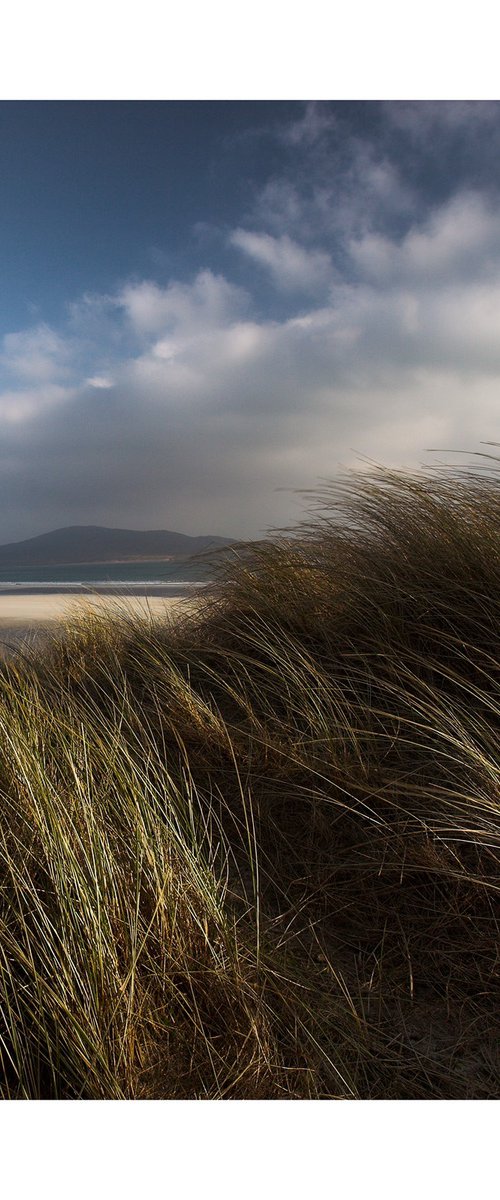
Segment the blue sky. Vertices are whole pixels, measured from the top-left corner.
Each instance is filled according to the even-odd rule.
[[[174,102],[3,102],[0,109],[0,543],[71,523],[95,523],[248,536],[299,519],[304,505],[293,489],[306,489],[367,457],[391,466],[435,461],[428,448],[477,450],[481,440],[499,440],[500,326],[500,105],[496,102]]]

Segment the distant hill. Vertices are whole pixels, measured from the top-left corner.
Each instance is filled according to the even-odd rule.
[[[195,555],[230,544],[235,540],[216,536],[190,536],[166,530],[156,530],[142,531],[91,526],[71,526],[52,531],[29,539],[0,546],[0,569],[8,567],[41,566],[137,561],[157,559],[161,560],[180,561]]]

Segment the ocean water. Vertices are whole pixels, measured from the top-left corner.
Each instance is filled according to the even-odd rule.
[[[211,578],[210,564],[185,562],[180,564],[154,561],[122,563],[91,564],[8,568],[0,570],[0,590],[35,585],[42,590],[44,586],[51,590],[56,587],[71,584],[92,588],[94,584],[120,587],[130,585],[138,586],[142,585],[169,588],[185,586],[190,587],[209,582]]]

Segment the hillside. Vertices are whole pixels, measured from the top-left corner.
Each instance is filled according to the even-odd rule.
[[[167,530],[151,530],[143,531],[92,526],[71,526],[52,531],[29,539],[0,546],[0,569],[11,567],[61,565],[161,559],[179,560],[230,544],[231,539],[214,536],[191,536]]]

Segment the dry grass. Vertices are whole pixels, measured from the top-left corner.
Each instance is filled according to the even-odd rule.
[[[377,469],[316,493],[310,519],[300,529],[229,553],[219,566],[220,583],[202,610],[168,626],[118,615],[72,626],[44,652],[8,662],[0,678],[1,897],[0,904],[0,1094],[5,1098],[491,1098],[499,1092],[498,1021],[500,490],[496,463],[486,470],[403,475]]]

